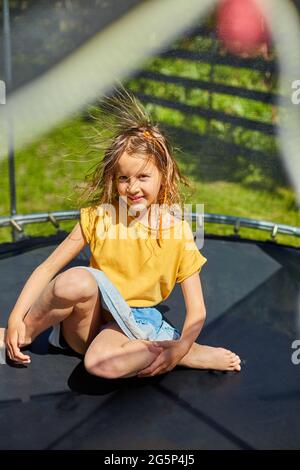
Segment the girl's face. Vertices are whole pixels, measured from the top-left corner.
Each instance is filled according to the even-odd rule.
[[[136,155],[132,156],[124,152],[120,158],[118,164],[116,176],[116,183],[119,196],[125,198],[127,195],[127,202],[128,206],[136,211],[141,211],[149,208],[151,204],[156,203],[157,198],[160,190],[162,177],[158,169],[151,158],[147,163],[147,157]]]

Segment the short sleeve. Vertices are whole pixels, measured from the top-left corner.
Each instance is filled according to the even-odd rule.
[[[95,226],[96,212],[96,208],[90,207],[80,208],[80,224],[85,238],[87,243],[90,244],[93,234],[95,230]]]
[[[194,240],[193,233],[191,228],[188,222],[184,221],[183,224],[182,249],[181,255],[177,272],[176,283],[180,283],[193,274],[200,271],[203,265],[206,263],[207,259],[200,253],[198,248]]]
[[[100,205],[96,206],[91,206],[80,209],[80,223],[85,239],[89,245],[93,240],[98,243],[105,238],[108,228],[111,224],[112,218],[111,214],[106,205]]]

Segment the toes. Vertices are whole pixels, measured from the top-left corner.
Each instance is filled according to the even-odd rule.
[[[218,348],[220,353],[222,354],[225,368],[225,370],[232,371],[240,371],[241,369],[241,360],[239,356],[230,350],[223,348]]]
[[[240,371],[241,370],[240,359],[236,360],[235,361],[232,365],[233,365],[234,370]]]
[[[241,360],[239,356],[235,354],[234,354],[232,358],[231,356],[231,362],[235,363],[236,364],[240,364],[241,362]]]
[[[233,369],[237,370],[241,370],[241,365],[240,367],[241,360],[238,358],[239,359],[235,358],[236,359],[232,360],[230,364]]]
[[[218,348],[217,349],[222,353],[230,356],[234,356],[238,358],[240,357],[237,354],[230,350],[220,347]]]

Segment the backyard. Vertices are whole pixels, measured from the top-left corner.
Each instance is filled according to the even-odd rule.
[[[143,66],[144,74],[128,79],[125,84],[145,102],[148,110],[172,138],[176,151],[176,156],[180,169],[191,180],[192,188],[183,188],[185,203],[204,204],[205,212],[251,218],[289,225],[300,226],[300,216],[293,190],[290,186],[279,155],[276,135],[253,129],[205,115],[206,110],[247,120],[273,125],[278,124],[278,109],[274,103],[241,97],[239,90],[244,89],[271,94],[276,92],[276,77],[268,72],[208,63],[204,61],[165,57],[161,55],[149,60]],[[15,159],[17,198],[17,210],[19,214],[78,209],[74,185],[83,182],[85,172],[103,157],[97,148],[91,146],[91,139],[95,134],[95,125],[88,112],[100,113],[92,106],[63,123],[26,148],[16,152]],[[215,45],[211,39],[197,35],[191,38],[178,41],[173,45],[173,49],[207,54]],[[0,164],[0,212],[2,216],[9,214],[8,162],[4,160]],[[30,235],[48,235],[56,232],[51,222],[44,224],[33,224],[25,226],[25,234]],[[257,230],[241,228],[240,233],[242,237],[263,240],[270,239],[270,233]],[[233,234],[233,227],[215,224],[206,224],[204,232],[218,234]],[[299,238],[286,235],[278,235],[275,240],[279,243],[300,246]],[[11,228],[0,228],[0,242],[11,241]],[[217,89],[222,85],[238,90],[236,96],[222,93]],[[61,228],[70,231],[75,224],[74,220],[61,222]],[[168,102],[183,105],[182,109],[170,108]],[[193,114],[193,109],[203,110],[203,115]],[[181,79],[191,80],[186,85],[179,83]],[[212,82],[216,89],[208,89]]]

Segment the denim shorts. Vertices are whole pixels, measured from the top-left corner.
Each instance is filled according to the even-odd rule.
[[[142,328],[151,326],[151,330],[152,332],[147,339],[152,340],[176,340],[180,338],[180,333],[164,319],[161,313],[157,308],[153,307],[131,307],[132,312],[136,323]]]
[[[91,267],[81,266],[77,266],[74,268],[86,269],[93,275],[98,285],[101,295],[101,301],[103,308],[107,310],[127,337],[131,339],[140,339],[152,341],[176,340],[180,338],[180,333],[164,319],[162,314],[155,306],[149,307],[130,307],[126,302],[118,290],[105,274],[103,271]],[[56,324],[49,338],[49,342],[53,345],[61,347],[59,343],[60,331],[60,326]],[[106,327],[103,324],[102,328]]]

